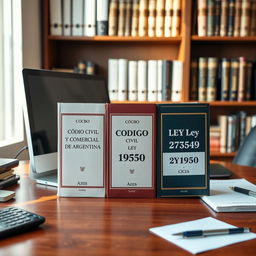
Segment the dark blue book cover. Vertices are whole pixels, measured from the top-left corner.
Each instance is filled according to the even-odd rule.
[[[157,196],[160,197],[187,196],[194,196],[209,195],[209,105],[202,103],[181,103],[177,104],[157,104],[158,118],[158,135],[157,172]]]

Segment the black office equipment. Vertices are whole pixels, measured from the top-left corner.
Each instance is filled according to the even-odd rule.
[[[41,224],[45,222],[45,218],[41,216],[22,209],[20,208],[13,207],[9,207],[0,210],[0,239],[4,238],[34,229],[38,227]]]

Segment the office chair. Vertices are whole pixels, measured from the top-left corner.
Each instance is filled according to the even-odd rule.
[[[256,167],[256,126],[254,126],[249,133],[245,138],[238,150],[237,153],[232,162],[239,165],[243,165],[252,167]]]

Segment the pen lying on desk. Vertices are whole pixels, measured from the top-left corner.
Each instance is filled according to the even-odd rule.
[[[171,235],[179,236],[183,236],[183,238],[201,237],[208,236],[224,235],[237,234],[242,233],[246,233],[250,232],[250,228],[244,227],[241,227],[237,228],[224,229],[206,230],[196,230],[186,231],[178,233],[173,234]]]
[[[230,187],[231,189],[237,192],[248,195],[254,197],[256,197],[256,192],[254,191],[249,190],[239,187],[233,186],[235,187]]]

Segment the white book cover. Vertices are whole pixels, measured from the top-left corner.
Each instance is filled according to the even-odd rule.
[[[128,98],[128,60],[126,59],[118,59],[118,101],[126,101]]]
[[[108,62],[108,89],[110,101],[117,101],[118,99],[118,59],[109,59]]]
[[[163,74],[162,76],[163,70],[163,60],[158,60],[157,63],[157,101],[162,101],[162,97],[163,81]]]
[[[173,0],[166,0],[165,3],[165,18],[164,25],[165,23],[164,30],[164,36],[167,37],[171,37],[172,29],[172,16]]]
[[[139,60],[138,63],[138,84],[137,82],[138,90],[138,101],[147,101],[147,61],[141,60]]]
[[[84,0],[84,35],[87,36],[95,36],[96,34],[96,0]]]
[[[97,30],[96,28],[97,34],[98,35],[107,35],[108,33],[108,7],[109,1],[107,0],[97,0],[96,9],[96,24]]]
[[[63,32],[64,36],[71,36],[71,0],[63,0]]]
[[[50,31],[51,35],[62,35],[62,13],[61,0],[50,0]]]
[[[171,100],[174,101],[181,101],[182,97],[182,86],[183,68],[183,62],[179,61],[173,61],[172,81],[172,85]]]
[[[148,97],[148,101],[155,102],[153,101],[157,101],[157,60],[149,60],[148,63]]]
[[[129,61],[128,74],[128,100],[131,101],[137,101],[138,88],[137,87],[137,61]]]
[[[72,3],[72,36],[83,36],[83,0],[73,0]]]
[[[105,104],[83,103],[58,103],[58,195],[62,197],[105,197],[105,192],[106,155],[105,114]]]

